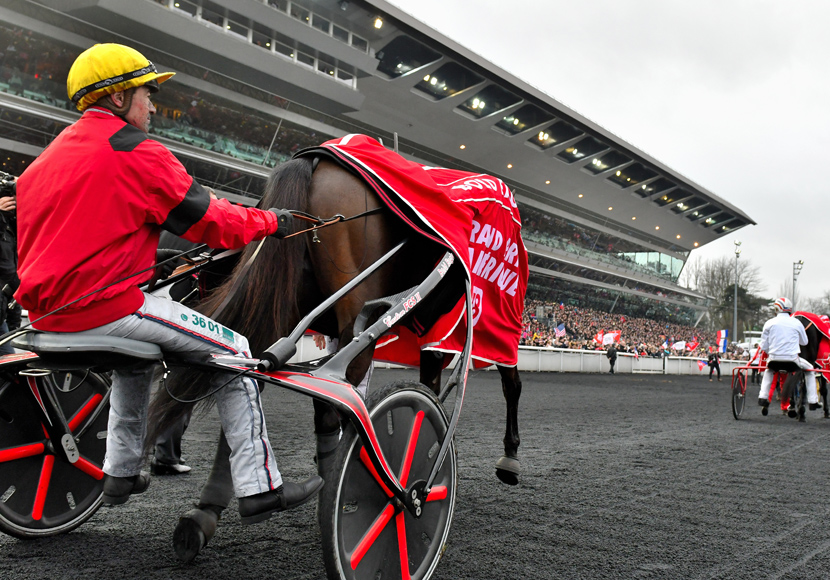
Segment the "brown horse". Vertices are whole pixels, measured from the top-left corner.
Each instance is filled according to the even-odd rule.
[[[327,315],[315,322],[314,330],[338,338],[341,346],[351,342],[355,322],[366,302],[401,292],[423,281],[446,249],[416,234],[389,210],[380,212],[285,240],[266,239],[244,277],[237,282],[241,270],[256,249],[256,243],[246,248],[234,273],[198,308],[210,317],[228,296],[236,281],[237,289],[218,321],[247,336],[253,353],[261,352],[296,326],[300,318],[380,258],[405,237],[411,238],[402,251],[334,305]],[[364,182],[336,164],[325,160],[315,163],[309,158],[297,158],[279,167],[269,180],[260,207],[285,207],[317,216],[358,215],[384,205]],[[213,535],[219,515],[232,498],[228,445],[221,434],[214,466],[201,494],[199,506],[181,519],[173,538],[177,554],[184,561],[192,560]],[[517,456],[519,441],[517,420],[521,384],[516,368],[499,367],[507,409],[507,423],[504,441],[505,454],[497,463],[497,476],[506,483],[517,484],[520,466]],[[339,440],[340,423],[336,411],[315,400],[314,427],[317,438],[317,468],[324,478]],[[189,410],[186,406],[171,400],[163,390],[151,406],[151,422],[155,432],[161,432]],[[420,307],[440,313],[453,305],[463,291],[460,266],[455,275],[446,276],[447,287],[435,292]],[[438,393],[443,359],[425,351],[421,357],[420,381]],[[368,371],[374,349],[367,349],[351,362],[346,373],[347,380],[356,386]],[[208,383],[192,377],[171,382],[171,389],[185,399],[198,397]],[[155,440],[154,433],[149,433],[148,442]]]

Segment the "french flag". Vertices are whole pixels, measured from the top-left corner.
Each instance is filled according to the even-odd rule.
[[[728,329],[724,329],[717,332],[718,351],[725,353],[727,346],[729,333]]]

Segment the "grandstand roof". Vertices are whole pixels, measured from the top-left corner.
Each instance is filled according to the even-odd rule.
[[[518,199],[530,200],[558,214],[638,238],[661,250],[682,254],[755,221],[743,211],[532,86],[382,0],[177,0],[172,4],[164,0],[40,0],[75,23],[95,25],[145,49],[160,66],[175,70],[199,67],[258,90],[290,99],[289,111],[303,110],[335,136],[358,131],[382,137],[388,146],[396,133],[402,153],[427,163],[454,166],[498,175],[514,188]],[[267,49],[259,37],[275,40]],[[210,23],[211,14],[225,15]]]

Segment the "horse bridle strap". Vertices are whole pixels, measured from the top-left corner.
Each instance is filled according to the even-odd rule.
[[[301,234],[311,231],[315,231],[320,228],[327,227],[338,223],[342,223],[379,213],[387,208],[384,206],[380,206],[346,218],[341,214],[337,214],[330,218],[322,218],[297,210],[289,210],[292,215],[296,218],[316,224],[314,226],[286,235],[285,238],[289,238]]]
[[[315,231],[320,228],[342,223],[377,213],[385,209],[385,206],[381,206],[346,218],[341,214],[337,214],[330,218],[322,218],[297,210],[290,210],[291,214],[300,219],[314,223],[313,227],[286,235],[283,240],[310,231]],[[266,238],[262,238],[258,243],[256,248],[250,257],[241,269],[227,295],[219,306],[210,316],[215,320],[219,317],[235,295],[253,264],[259,253]]]

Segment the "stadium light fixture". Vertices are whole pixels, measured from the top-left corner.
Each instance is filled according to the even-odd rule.
[[[340,8],[342,11],[346,11],[349,7],[349,1],[347,0],[340,0],[338,4]]]
[[[374,23],[374,28],[379,29],[381,29],[383,25],[383,21],[381,17],[380,18],[379,16],[375,18]]]
[[[793,263],[793,281],[792,298],[794,309],[797,301],[796,296],[796,287],[797,279],[803,267],[804,261],[800,260]]]

